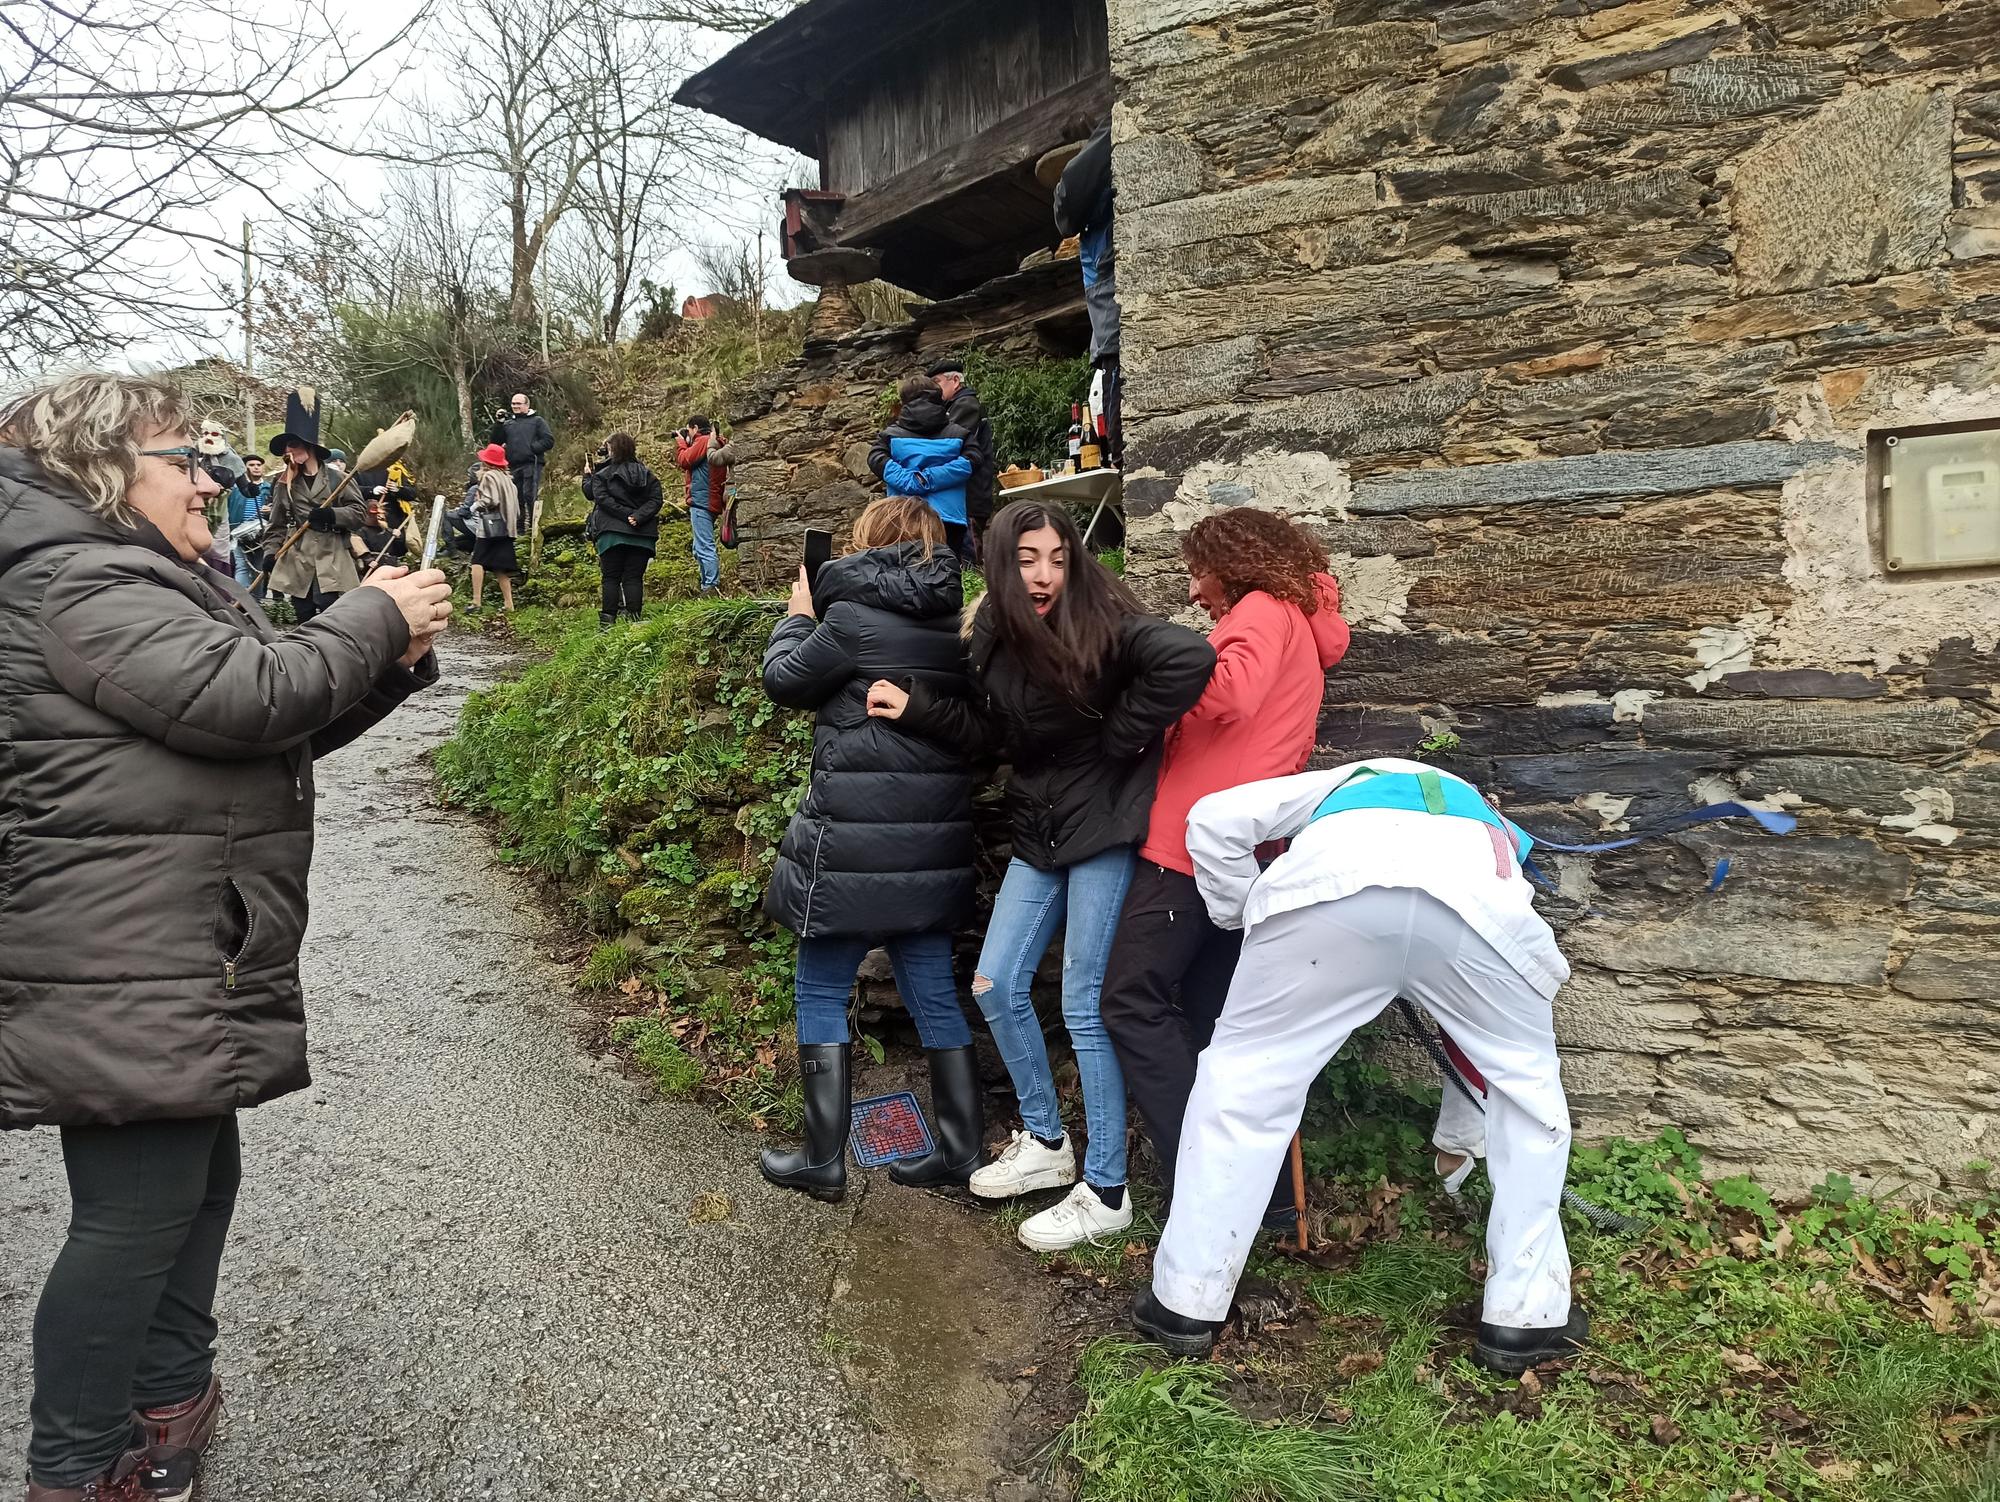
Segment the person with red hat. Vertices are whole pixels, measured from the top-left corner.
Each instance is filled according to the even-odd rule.
[[[514,608],[512,589],[514,579],[520,572],[515,542],[520,526],[519,499],[504,447],[490,442],[478,455],[481,466],[469,522],[474,541],[471,557],[472,597],[468,608],[473,612],[481,610],[485,575],[489,570],[497,576],[504,612],[511,614]]]

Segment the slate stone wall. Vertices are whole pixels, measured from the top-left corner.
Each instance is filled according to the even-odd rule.
[[[1563,897],[1549,906],[1577,970],[1558,1007],[1572,1101],[1586,1136],[1681,1126],[1720,1164],[1798,1188],[1834,1169],[1881,1181],[1956,1182],[1971,1159],[2000,1160],[2000,577],[1885,579],[1869,544],[1863,440],[1872,427],[2000,415],[2000,0],[1753,0],[1746,4],[1522,0],[1111,0],[1133,578],[1162,609],[1181,601],[1176,536],[1212,506],[1282,507],[1320,526],[1336,558],[1358,635],[1329,685],[1321,758],[1410,750],[1442,732],[1460,738],[1455,760],[1528,826],[1559,838],[1601,837],[1721,797],[1757,798],[1801,817],[1789,840],[1718,829],[1629,855],[1557,861]]]

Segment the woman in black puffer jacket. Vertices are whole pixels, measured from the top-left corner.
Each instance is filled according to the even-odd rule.
[[[912,734],[978,757],[1006,759],[1014,851],[985,938],[972,990],[1016,1086],[1024,1125],[1001,1156],[967,1181],[974,1196],[998,1199],[1074,1183],[1077,1157],[1060,1119],[1055,1081],[1030,993],[1032,978],[1059,925],[1065,930],[1061,1006],[1078,1065],[1088,1129],[1082,1179],[1063,1202],[1024,1221],[1017,1238],[1044,1253],[1124,1231],[1133,1219],[1126,1188],[1126,1092],[1118,1060],[1102,1024],[1099,992],[1140,843],[1147,832],[1165,731],[1202,697],[1216,654],[1197,633],[1147,614],[1134,595],[1087,552],[1073,520],[1058,508],[1020,500],[998,512],[986,533],[988,591],[969,627],[972,696],[951,698],[885,681],[870,686],[869,711]]]
[[[657,477],[636,458],[636,444],[630,433],[613,432],[604,443],[604,461],[585,474],[581,489],[594,506],[584,529],[598,551],[602,581],[600,628],[609,629],[622,614],[635,623],[643,616],[644,573],[656,550],[664,491]]]
[[[938,1150],[890,1171],[899,1182],[923,1185],[965,1182],[980,1163],[983,1126],[971,1041],[952,971],[952,930],[971,913],[975,881],[970,769],[958,751],[899,731],[866,711],[869,685],[885,677],[949,701],[968,691],[958,625],[962,599],[960,568],[936,514],[920,498],[893,497],[873,502],[856,522],[850,552],[826,565],[810,589],[801,570],[787,617],[775,629],[763,663],[763,686],[774,702],[817,712],[811,786],[783,841],[766,900],[767,913],[800,936],[795,992],[807,1131],[802,1151],[763,1154],[763,1172],[772,1182],[836,1202],[843,1194],[850,1105],[848,1005],[857,971],[870,948],[887,945],[901,996],[916,1022],[930,1061]]]

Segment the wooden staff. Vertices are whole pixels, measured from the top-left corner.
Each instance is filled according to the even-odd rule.
[[[1297,1248],[1302,1253],[1309,1250],[1306,1208],[1306,1189],[1301,1134],[1295,1131],[1289,1150],[1289,1160],[1295,1207]]]

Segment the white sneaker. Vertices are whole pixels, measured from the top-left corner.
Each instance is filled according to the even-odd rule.
[[[1032,1191],[1064,1187],[1076,1182],[1077,1175],[1074,1148],[1065,1132],[1057,1149],[1047,1148],[1028,1131],[1012,1132],[1010,1144],[994,1162],[974,1172],[967,1186],[974,1196],[991,1199],[1009,1199]]]
[[[1018,1238],[1025,1247],[1038,1252],[1060,1252],[1084,1242],[1096,1243],[1100,1238],[1124,1232],[1134,1222],[1129,1189],[1118,1209],[1110,1209],[1086,1182],[1079,1182],[1068,1196],[1058,1204],[1026,1220],[1019,1229]]]

